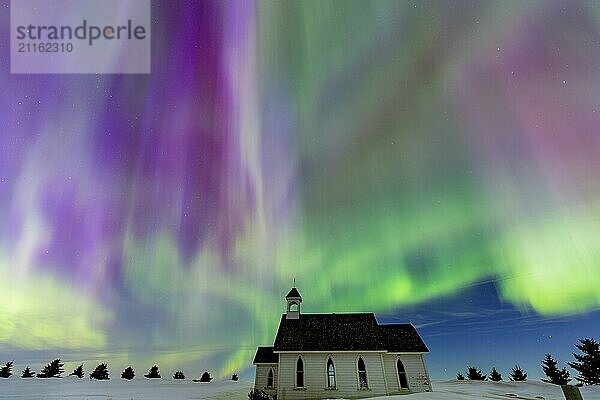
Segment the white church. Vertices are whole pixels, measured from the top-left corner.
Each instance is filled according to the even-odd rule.
[[[300,309],[302,298],[295,286],[287,295],[287,312],[282,316],[273,346],[258,347],[253,363],[256,367],[254,390],[277,396],[277,400],[298,399],[355,398],[432,391],[424,357],[428,349],[412,324],[378,324],[374,313],[324,314],[301,314]]]

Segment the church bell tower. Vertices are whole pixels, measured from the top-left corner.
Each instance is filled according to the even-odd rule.
[[[299,319],[300,315],[300,309],[302,298],[295,286],[289,291],[290,292],[286,295],[287,307],[286,319]]]

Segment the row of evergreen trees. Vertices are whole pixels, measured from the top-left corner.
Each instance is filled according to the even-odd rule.
[[[64,371],[64,364],[60,359],[56,359],[47,365],[36,375],[28,366],[22,371],[21,378],[32,378],[36,376],[39,378],[61,378]],[[108,367],[106,363],[100,363],[90,374],[90,379],[101,380],[110,380]],[[12,369],[13,367],[13,360],[0,367],[0,378],[8,378],[13,375]],[[143,376],[150,379],[156,379],[161,378],[158,366],[155,365]],[[135,372],[130,365],[121,374],[121,379],[132,380],[135,376]],[[83,363],[73,370],[69,376],[74,376],[80,378],[84,378]],[[199,379],[193,379],[194,382],[209,382],[213,379],[208,371],[205,371]],[[172,377],[176,380],[182,380],[186,379],[183,371],[178,370]],[[234,373],[230,379],[237,382],[238,376]]]
[[[578,372],[576,379],[580,385],[596,385],[600,384],[600,344],[593,339],[589,338],[579,339],[579,343],[574,345],[580,352],[580,354],[572,353],[576,362],[567,362],[566,364]],[[542,369],[547,378],[541,381],[559,385],[567,385],[572,379],[565,366],[561,369],[558,368],[558,363],[551,354],[546,354],[541,363]],[[488,377],[475,367],[468,366],[467,377],[470,380],[486,380]],[[515,381],[523,381],[527,380],[527,374],[519,366],[515,366],[512,370],[510,376],[510,380]],[[489,379],[493,381],[502,381],[502,375],[493,367],[489,375]],[[465,376],[460,371],[457,375],[457,380],[464,380]]]
[[[527,381],[527,373],[520,367],[517,365],[512,368],[509,378],[512,381]],[[467,369],[467,378],[470,380],[475,380],[482,381],[487,379],[487,376],[480,370],[475,367],[469,366]],[[501,373],[498,372],[494,366],[489,375],[490,380],[498,382],[503,380]],[[465,380],[465,376],[460,372],[456,375],[458,380]]]

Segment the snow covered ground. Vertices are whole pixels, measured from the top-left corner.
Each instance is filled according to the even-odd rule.
[[[207,383],[195,383],[190,380],[176,381],[172,379],[149,379],[137,377],[130,381],[126,381],[119,378],[106,381],[93,381],[86,378],[80,379],[69,377],[58,379],[23,379],[13,377],[5,380],[0,379],[0,399],[47,400],[133,400],[152,400],[223,399],[247,399],[247,395],[251,388],[253,382],[214,381]]]
[[[532,380],[524,382],[495,382],[459,381],[454,380],[450,381],[433,381],[433,392],[429,393],[421,393],[410,395],[410,400],[443,400],[448,399],[453,400],[496,399],[559,400],[564,400],[561,388],[558,386]],[[586,387],[580,389],[585,400],[600,400],[600,386],[594,387]],[[376,399],[400,399],[407,400],[407,397],[401,396],[392,396],[390,397],[379,397]]]
[[[240,400],[247,399],[247,394],[253,383],[248,381],[214,381],[210,383],[194,383],[190,381],[175,381],[171,379],[150,380],[143,378],[136,378],[131,381],[116,379],[102,382],[71,378],[55,379],[35,379],[25,380],[13,377],[9,379],[0,379],[0,399],[55,400],[150,400],[225,399]],[[564,398],[559,387],[537,381],[519,382],[504,382],[441,381],[433,383],[434,392],[414,394],[407,397],[402,396],[382,397],[376,398],[382,400],[402,399],[421,400],[456,400],[491,399],[562,400]],[[600,400],[600,386],[581,388],[585,400]]]

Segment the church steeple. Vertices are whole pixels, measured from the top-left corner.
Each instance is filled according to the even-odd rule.
[[[302,298],[295,285],[289,292],[286,296],[287,305],[287,309],[286,318],[289,319],[299,319],[300,315],[300,307],[302,300]]]

